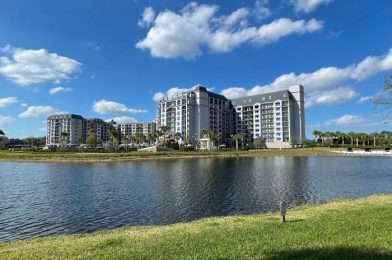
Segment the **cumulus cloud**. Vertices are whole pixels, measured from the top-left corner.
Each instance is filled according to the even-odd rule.
[[[203,48],[207,48],[209,51],[217,53],[228,52],[241,45],[247,43],[258,46],[262,46],[266,44],[276,42],[281,38],[293,34],[302,34],[315,32],[323,29],[323,21],[312,19],[308,21],[302,20],[293,21],[287,18],[276,19],[270,23],[259,26],[248,26],[250,14],[258,11],[260,17],[269,15],[267,9],[263,9],[262,2],[258,2],[258,5],[253,12],[247,8],[240,8],[227,15],[217,15],[219,8],[217,5],[197,4],[196,2],[192,2],[177,13],[169,10],[159,13],[153,22],[153,26],[149,30],[146,37],[142,40],[136,43],[136,47],[140,49],[148,49],[153,57],[166,58],[183,58],[188,60],[193,59],[203,54]],[[143,14],[142,22],[145,15]]]
[[[50,94],[53,95],[60,92],[68,92],[72,91],[72,88],[68,87],[64,87],[58,86],[59,87],[51,88],[49,91]]]
[[[6,48],[8,56],[0,56],[0,74],[5,76],[9,80],[19,85],[24,86],[51,81],[58,81],[68,79],[70,75],[79,71],[82,64],[77,61],[54,53],[49,53],[46,49],[33,50],[29,49],[15,48],[9,46]]]
[[[225,89],[221,91],[221,94],[225,96],[226,98],[233,99],[245,96],[247,96],[247,90],[243,88],[239,87],[230,87],[232,88]]]
[[[235,98],[260,94],[275,91],[288,89],[291,86],[299,84],[304,85],[306,96],[307,107],[317,105],[331,104],[345,102],[358,95],[351,87],[341,87],[351,81],[363,81],[378,73],[385,71],[392,70],[392,48],[387,54],[379,56],[369,56],[357,64],[353,64],[344,68],[332,67],[325,67],[310,73],[303,73],[299,74],[293,73],[284,74],[278,77],[271,83],[264,85],[259,85],[249,89],[238,87],[228,88],[221,91],[221,93],[229,98]]]
[[[305,107],[308,108],[315,105],[331,105],[346,102],[350,100],[354,97],[358,95],[356,91],[349,87],[340,87],[335,89],[318,92],[314,92],[307,96]]]
[[[18,99],[15,97],[8,97],[4,98],[0,98],[0,107],[4,107],[14,104],[18,102]]]
[[[2,126],[13,121],[13,118],[12,118],[8,116],[4,116],[0,115],[0,126]]]
[[[108,122],[112,121],[112,120],[116,122],[118,124],[132,123],[136,123],[139,121],[135,118],[133,117],[123,116],[119,116],[121,117],[116,117],[109,119],[105,120]]]
[[[329,120],[324,123],[325,126],[336,125],[349,125],[361,123],[365,121],[365,120],[362,116],[352,115],[347,114],[335,119]]]
[[[140,113],[147,112],[147,110],[139,109],[128,108],[126,105],[119,103],[111,101],[104,100],[96,101],[95,100],[93,107],[93,111],[94,111],[100,114],[108,114],[127,113]]]
[[[159,102],[163,100],[166,96],[163,92],[158,92],[153,95],[153,99],[155,102]]]
[[[153,8],[151,7],[146,7],[143,12],[141,19],[138,21],[138,25],[141,27],[149,27],[152,22],[154,21],[155,17],[155,12]]]
[[[58,113],[58,110],[57,110],[50,106],[29,106],[26,111],[22,112],[24,113],[19,114],[19,117],[24,118],[34,117],[35,118],[43,116],[46,116]]]
[[[293,5],[296,12],[300,12],[309,13],[315,10],[319,6],[323,4],[328,4],[334,0],[290,0],[290,4],[292,4]]]

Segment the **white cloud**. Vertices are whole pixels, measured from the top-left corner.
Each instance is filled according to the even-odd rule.
[[[4,107],[14,104],[18,102],[18,99],[15,97],[8,97],[4,98],[0,98],[0,107]]]
[[[348,125],[361,123],[365,121],[365,120],[362,116],[350,115],[344,115],[336,119],[329,120],[324,123],[325,126],[336,125]]]
[[[28,104],[26,103],[22,103],[21,106],[24,107],[28,107]]]
[[[68,92],[72,91],[72,88],[68,87],[64,87],[58,86],[59,87],[51,88],[49,91],[50,94],[53,95],[60,92]]]
[[[247,95],[247,90],[243,88],[239,87],[230,87],[232,88],[225,89],[221,91],[221,94],[225,96],[226,98],[233,99],[242,97]]]
[[[138,25],[141,27],[149,27],[152,22],[154,21],[155,17],[155,12],[153,8],[151,7],[146,7],[143,12],[142,17],[138,22]]]
[[[153,95],[153,99],[155,102],[159,102],[163,100],[166,96],[163,92],[158,92]]]
[[[108,122],[110,122],[112,120],[116,122],[117,124],[134,123],[138,122],[138,120],[136,118],[132,117],[124,116],[120,116],[122,117],[116,117],[109,119],[105,120]]]
[[[13,121],[13,118],[12,118],[8,116],[4,116],[0,115],[0,126],[2,126]]]
[[[137,43],[136,47],[140,49],[148,49],[153,57],[166,58],[176,58],[193,59],[203,54],[204,47],[215,53],[228,52],[246,43],[250,43],[257,46],[260,46],[277,41],[281,38],[293,34],[302,34],[315,32],[321,30],[324,22],[314,19],[308,21],[302,20],[293,21],[287,18],[276,19],[269,24],[262,25],[258,27],[254,26],[248,26],[248,18],[253,12],[246,8],[240,8],[228,15],[218,16],[217,14],[219,7],[215,5],[199,4],[192,2],[177,13],[167,10],[158,14],[154,21],[154,25],[149,30],[146,37]],[[258,11],[263,12],[261,9],[262,4],[259,1]],[[264,10],[264,15],[267,15],[266,10]]]
[[[116,102],[104,100],[96,101],[95,100],[93,107],[93,111],[94,111],[101,114],[107,114],[126,113],[140,113],[147,112],[146,110],[129,108],[126,105]]]
[[[52,107],[50,106],[29,106],[26,111],[22,112],[24,113],[19,114],[19,117],[25,118],[34,117],[34,118],[43,116],[47,116],[53,114],[58,113],[58,111]]]
[[[250,89],[238,87],[223,89],[220,93],[230,98],[235,98],[260,94],[268,92],[287,89],[291,86],[299,84],[304,85],[307,102],[307,107],[322,104],[332,104],[347,101],[356,96],[357,94],[351,87],[341,87],[351,81],[362,81],[378,73],[392,69],[392,48],[386,55],[376,56],[370,56],[358,63],[343,68],[333,67],[325,67],[313,72],[297,74],[293,73],[284,74],[278,77],[271,83],[264,85],[258,85]]]
[[[356,91],[349,87],[340,87],[334,89],[318,92],[314,92],[307,96],[305,100],[305,107],[308,108],[315,105],[329,105],[347,102],[357,95]]]
[[[360,98],[357,102],[359,104],[368,103],[366,102],[371,102],[375,99],[374,98],[373,96],[364,96]]]
[[[70,75],[79,71],[82,64],[77,61],[54,53],[50,53],[44,49],[34,50],[8,47],[10,56],[0,56],[0,74],[4,75],[9,80],[19,85],[24,86],[50,81],[63,80],[68,79]]]
[[[296,12],[302,12],[309,13],[313,11],[319,6],[323,4],[328,4],[334,0],[290,0],[290,2],[294,7]]]

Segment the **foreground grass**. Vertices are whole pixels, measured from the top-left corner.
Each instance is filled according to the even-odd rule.
[[[338,156],[340,155],[327,148],[304,148],[300,149],[286,149],[282,150],[276,149],[266,149],[243,151],[230,150],[224,151],[177,151],[153,153],[132,151],[130,152],[49,152],[41,151],[37,152],[31,151],[14,152],[10,151],[0,151],[0,160],[40,160],[63,161],[91,161],[114,160],[128,160],[143,159],[166,158],[183,158],[206,157],[227,157],[244,156],[242,157],[251,156]]]
[[[30,259],[34,258],[55,259],[101,259],[105,258],[114,259],[246,259],[266,258],[271,259],[294,259],[298,258],[319,259],[392,259],[392,195],[379,195],[357,200],[334,201],[324,204],[312,206],[304,206],[288,211],[288,223],[280,223],[278,213],[272,213],[259,215],[212,218],[186,223],[162,226],[130,227],[89,234],[52,237],[6,243],[0,244],[0,259]]]

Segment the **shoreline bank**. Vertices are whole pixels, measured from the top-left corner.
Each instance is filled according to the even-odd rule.
[[[31,152],[27,151],[20,152],[0,151],[0,161],[33,162],[114,162],[162,159],[182,159],[205,158],[224,158],[247,157],[262,157],[285,156],[369,156],[388,156],[389,154],[383,153],[363,152],[365,153],[353,152],[348,153],[343,150],[339,150],[326,148],[301,148],[299,149],[267,150],[231,151],[210,151],[212,152],[203,151],[181,152],[183,151],[163,152],[154,153],[144,152],[115,152],[111,153],[79,152]]]
[[[0,258],[89,258],[138,258],[155,259],[159,258],[180,259],[189,258],[196,259],[227,258],[231,259],[246,258],[275,258],[282,259],[304,257],[333,259],[337,257],[341,259],[354,258],[377,258],[386,259],[392,256],[392,226],[388,224],[392,214],[392,194],[386,195],[374,195],[364,198],[352,200],[335,200],[322,204],[301,206],[287,210],[287,223],[280,223],[280,213],[273,213],[207,218],[186,223],[158,226],[146,226],[126,227],[91,233],[38,238],[0,243]]]

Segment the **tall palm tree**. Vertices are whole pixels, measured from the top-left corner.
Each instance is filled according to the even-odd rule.
[[[377,145],[377,139],[379,138],[379,134],[374,132],[370,134],[369,137],[373,139],[373,146],[376,147]]]
[[[239,150],[239,141],[242,141],[244,137],[244,135],[240,133],[233,135],[231,135],[232,140],[235,141],[236,146],[236,150]]]
[[[161,125],[160,130],[163,134],[164,140],[163,139],[164,145],[165,147],[166,145],[166,135],[171,128],[168,126],[162,126]]]
[[[150,145],[154,142],[155,142],[156,138],[156,135],[151,133],[148,133],[147,138],[149,146]]]
[[[4,131],[0,129],[0,135],[6,136],[5,135]]]
[[[354,145],[355,133],[354,132],[350,132],[346,135],[350,138],[351,143],[352,147]]]
[[[363,146],[367,145],[365,144],[368,139],[368,135],[365,133],[360,133],[360,137],[363,143]]]
[[[116,149],[116,144],[118,139],[119,133],[118,131],[114,129],[110,129],[109,131],[109,135],[112,140],[112,148],[115,149]]]

